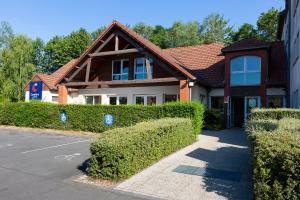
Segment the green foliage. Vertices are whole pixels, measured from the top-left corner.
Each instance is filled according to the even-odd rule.
[[[246,124],[246,129],[250,136],[253,142],[253,163],[254,171],[253,169],[254,191],[256,199],[266,200],[277,199],[300,199],[300,173],[300,118],[297,119],[293,118],[284,118],[284,116],[291,116],[291,111],[287,112],[280,112],[272,109],[262,111],[268,113],[267,115],[257,115]],[[299,113],[295,110],[294,114]],[[259,113],[256,109],[254,112]],[[269,113],[274,111],[274,114]]]
[[[232,27],[229,26],[229,20],[226,20],[223,15],[217,14],[212,14],[208,16],[204,19],[204,20],[201,27],[201,35],[203,39],[204,43],[209,43],[218,42],[227,43],[231,42],[230,35],[232,31]]]
[[[45,49],[45,56],[44,71],[48,73],[52,73],[53,72],[71,60],[71,59],[79,57],[87,47],[91,44],[92,40],[90,33],[89,33],[84,29],[82,28],[77,31],[73,32],[69,35],[64,37],[60,36],[56,36],[53,38],[46,44]]]
[[[298,109],[279,108],[277,109],[256,109],[252,110],[251,115],[251,119],[254,120],[267,120],[271,119],[278,120],[284,118],[293,118],[300,119],[300,110]]]
[[[145,24],[142,22],[140,22],[133,26],[133,30],[139,34],[143,37],[147,39],[149,39],[153,32],[153,27],[151,26],[149,26]]]
[[[36,71],[41,73],[43,72],[44,56],[44,51],[45,45],[42,39],[40,38],[36,38],[32,43],[33,50],[32,59],[31,63],[36,67]]]
[[[97,178],[118,180],[126,178],[131,176],[171,153],[192,143],[196,140],[196,136],[193,132],[191,120],[182,118],[165,118],[163,119],[139,123],[134,126],[125,128],[119,128],[112,130],[106,132],[93,142],[90,147],[91,153],[91,159],[88,174]]]
[[[150,37],[149,38],[150,41],[156,45],[162,48],[168,48],[169,46],[169,34],[168,29],[164,28],[163,26],[157,25],[154,29]]]
[[[204,115],[204,128],[210,130],[220,130],[222,127],[222,122],[221,111],[218,109],[206,109]]]
[[[276,39],[278,23],[279,15],[279,10],[274,8],[272,8],[266,12],[261,14],[257,22],[257,28],[259,35],[260,39],[267,41],[275,41]]]
[[[191,118],[193,121],[193,125],[195,134],[199,134],[202,128],[203,112],[203,105],[198,103],[175,103],[153,106],[140,106],[134,105],[116,106],[94,105],[63,105],[44,103],[31,102],[29,103],[9,103],[0,105],[0,109],[2,113],[0,117],[0,125],[8,125],[28,127],[49,128],[54,129],[77,130],[96,132],[102,132],[112,128],[130,126],[142,121],[146,121],[150,119],[158,119],[168,117],[172,117]],[[114,126],[110,127],[104,125],[104,114],[112,114],[114,117]],[[68,118],[67,122],[64,124],[60,122],[60,112],[64,110],[67,112]]]
[[[243,39],[249,39],[258,38],[258,36],[257,31],[253,25],[246,23],[244,24],[239,28],[237,32],[232,33],[231,38],[232,36],[232,41],[235,42],[239,41]]]
[[[6,48],[0,50],[0,83],[1,81],[0,89],[1,93],[12,101],[21,101],[24,97],[24,87],[27,82],[30,78],[35,70],[34,65],[31,63],[33,55],[33,51],[32,40],[26,36],[22,35],[17,35],[10,39],[8,43]]]
[[[7,47],[10,40],[13,38],[14,34],[12,28],[8,22],[2,21],[0,24],[0,49],[3,48]]]
[[[94,41],[106,28],[106,26],[103,26],[99,28],[95,31],[91,33],[91,36]]]

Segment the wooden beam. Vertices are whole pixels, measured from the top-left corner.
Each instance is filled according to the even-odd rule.
[[[68,80],[69,83],[83,68],[87,65],[88,61],[88,58],[76,71],[72,74]]]
[[[129,43],[127,44],[126,45],[123,49],[124,50],[128,48],[130,44]]]
[[[137,42],[122,32],[120,31],[119,31],[116,33],[128,42],[128,43],[132,44],[135,48],[140,49],[142,48],[143,49]]]
[[[140,50],[138,49],[133,48],[133,49],[120,50],[116,51],[111,51],[101,52],[97,53],[89,54],[89,56],[94,57],[106,56],[113,55],[124,54],[133,53],[140,52]]]
[[[119,49],[119,39],[117,34],[115,37],[115,51],[118,51]]]
[[[131,84],[139,84],[156,83],[174,82],[178,82],[179,80],[179,78],[173,77],[169,78],[161,78],[153,79],[147,80],[149,79],[141,80],[128,80],[104,81],[86,82],[71,82],[64,84],[67,86],[82,86],[99,85],[114,85]]]
[[[116,33],[112,33],[101,45],[97,48],[95,52],[100,52],[111,40],[112,39],[116,36]]]
[[[87,69],[86,71],[85,82],[89,82],[90,71],[91,65],[91,59],[93,58],[88,58]]]
[[[151,67],[149,58],[144,59],[146,60],[146,65],[147,73],[147,77],[148,81],[150,79],[152,79],[151,72]]]

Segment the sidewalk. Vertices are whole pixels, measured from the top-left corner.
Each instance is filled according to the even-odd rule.
[[[203,199],[253,199],[252,190],[250,155],[250,150],[246,135],[242,129],[231,129],[217,132],[213,131],[203,131],[197,142],[167,157],[124,182],[118,185],[115,189],[123,191],[136,193],[166,199],[198,200]]]

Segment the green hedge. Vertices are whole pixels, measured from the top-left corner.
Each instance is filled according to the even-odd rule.
[[[210,130],[220,130],[222,127],[222,120],[221,111],[218,109],[206,109],[204,115],[204,128]]]
[[[300,123],[300,119],[288,118],[284,118],[277,120],[271,119],[269,120],[263,119],[250,120],[246,125],[246,129],[252,139],[253,147],[253,177],[255,198],[263,200],[274,199],[300,199]]]
[[[97,178],[117,180],[131,176],[162,158],[177,150],[190,144],[196,140],[196,136],[193,132],[192,123],[190,119],[178,118],[163,118],[165,119],[154,120],[139,123],[134,126],[110,130],[101,135],[100,138],[93,142],[90,147],[91,157],[88,173],[89,175]]]
[[[49,128],[53,129],[78,130],[96,132],[102,132],[113,128],[130,126],[142,121],[145,121],[151,119],[158,119],[168,117],[174,117],[191,118],[193,121],[193,125],[195,133],[200,133],[202,127],[203,113],[203,105],[198,103],[175,103],[153,106],[144,106],[132,105],[116,106],[94,105],[64,105],[45,103],[40,103],[36,102],[26,103],[12,103],[0,104],[0,125],[9,125],[26,127]],[[114,117],[114,126],[110,127],[104,125],[104,114],[112,114]],[[67,122],[64,124],[60,122],[60,111],[66,111],[68,118]]]
[[[295,118],[300,119],[300,109],[293,109],[283,108],[280,108],[276,109],[253,109],[251,113],[251,119],[256,120],[264,119],[268,120],[269,119],[273,119],[278,120],[284,118]]]

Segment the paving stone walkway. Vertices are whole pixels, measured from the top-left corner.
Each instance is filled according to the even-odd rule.
[[[249,144],[245,132],[241,129],[236,128],[222,131],[203,131],[199,137],[197,142],[167,157],[117,186],[115,189],[123,191],[136,193],[164,199],[188,200],[215,199],[239,199],[248,200],[253,199],[252,190],[252,169],[251,165]]]

